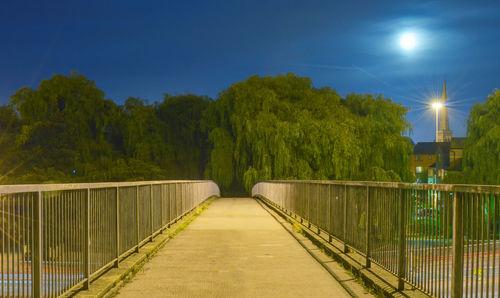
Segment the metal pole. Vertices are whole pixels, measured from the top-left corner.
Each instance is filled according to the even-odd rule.
[[[402,190],[400,187],[399,192],[399,226],[398,237],[399,235],[398,244],[398,290],[400,291],[404,289],[405,268],[406,260],[406,207],[405,209],[406,201],[406,190]]]
[[[164,185],[162,184],[160,184],[160,233],[163,233],[163,200],[164,197],[163,194]]]
[[[85,201],[85,209],[84,214],[85,218],[84,231],[84,242],[83,246],[84,250],[84,274],[85,280],[84,285],[84,289],[89,289],[90,279],[90,224],[90,190],[91,189],[87,188],[87,193]]]
[[[463,197],[464,199],[463,193],[456,193],[453,202],[453,221],[452,244],[452,257],[453,261],[452,266],[452,297],[463,297]]]
[[[119,206],[120,208],[119,199],[119,187],[116,187],[116,207],[115,205],[116,211],[116,253],[115,251],[116,256],[115,267],[118,268],[119,266],[120,246],[120,213]]]
[[[32,268],[33,272],[32,281],[32,292],[34,297],[42,297],[43,293],[42,284],[42,267],[43,263],[42,256],[43,239],[42,222],[42,193],[40,190],[33,206],[34,207],[33,214],[33,236],[32,259]]]
[[[136,186],[136,198],[135,202],[136,214],[136,248],[135,250],[138,254],[139,250],[139,245],[140,241],[139,230],[139,195],[138,186]]]
[[[327,205],[328,211],[328,232],[329,240],[328,240],[331,244],[332,240],[332,236],[333,230],[331,216],[332,218],[331,211],[331,203],[332,197],[331,193],[332,185],[328,185],[328,197],[327,195],[328,203],[328,207]]]
[[[437,108],[435,108],[436,112],[436,118],[435,116],[436,120],[436,142],[438,142],[438,113],[439,109]]]
[[[369,194],[370,188],[368,185],[366,188],[366,218],[365,216],[366,222],[366,235],[365,233],[366,241],[366,254],[365,265],[368,269],[369,268],[371,267],[370,254],[370,198]]]
[[[343,248],[344,253],[346,253],[350,250],[348,250],[347,241],[347,186],[345,183],[344,188],[344,207],[343,229],[343,235],[344,249]]]
[[[150,238],[150,242],[154,241],[153,240],[153,205],[153,188],[151,183],[150,185],[150,232],[151,234]]]

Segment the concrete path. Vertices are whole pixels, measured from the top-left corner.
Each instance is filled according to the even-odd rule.
[[[205,212],[174,238],[135,276],[133,280],[119,291],[118,297],[295,297],[350,297],[347,293],[331,275],[305,251],[293,237],[252,198],[222,198],[214,201]]]

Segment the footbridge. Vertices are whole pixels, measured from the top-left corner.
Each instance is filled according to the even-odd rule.
[[[154,181],[144,182],[0,186],[0,240],[1,263],[0,296],[5,297],[42,297],[103,295],[110,290],[122,297],[197,296],[237,296],[242,297],[281,296],[340,297],[372,295],[345,271],[350,271],[367,285],[384,295],[455,297],[497,297],[499,285],[500,249],[500,187],[492,186],[436,185],[333,181],[285,181],[257,182],[252,191],[252,198],[221,198],[217,185],[211,181]],[[105,291],[91,291],[107,280],[110,273],[122,269],[130,274],[120,274],[121,279],[136,274],[132,281],[118,289],[116,280],[105,286]],[[150,262],[133,263],[134,258]]]

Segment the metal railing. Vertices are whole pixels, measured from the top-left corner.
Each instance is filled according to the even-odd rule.
[[[117,267],[121,260],[163,231],[167,226],[208,198],[214,196],[219,196],[219,188],[213,181],[151,181],[147,182],[113,183],[21,185],[0,186],[0,267],[1,271],[0,297],[7,297],[52,297],[61,295],[78,287],[88,288],[90,282],[110,267]]]
[[[398,288],[403,290],[405,281],[432,296],[471,297],[498,297],[500,284],[500,186],[454,185],[420,185],[401,183],[355,182],[341,181],[270,181],[257,183],[253,188],[252,195],[266,199],[287,213],[293,213],[316,227],[342,243],[344,252],[351,248],[365,257],[367,268],[372,261],[398,277]]]

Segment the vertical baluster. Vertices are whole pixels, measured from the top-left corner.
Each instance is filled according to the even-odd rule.
[[[490,231],[490,227],[491,221],[490,223],[491,211],[491,196],[489,193],[486,198],[486,209],[485,209],[487,217],[486,219],[487,221],[487,233],[486,237],[487,241],[486,240],[487,248],[487,252],[486,257],[487,255],[486,274],[486,295],[488,298],[489,294],[489,290],[490,266],[490,252],[491,254],[490,246],[491,238]]]
[[[47,282],[48,290],[47,290],[49,297],[53,297],[54,283],[54,268],[53,259],[54,251],[53,253],[54,239],[53,225],[54,219],[54,195],[55,191],[51,191],[53,192],[48,192],[48,196],[46,200],[47,201],[46,224],[45,232],[48,236],[47,238],[48,240],[45,246],[44,252],[48,252],[46,256],[44,256],[46,261],[48,274],[44,275],[48,278]]]
[[[404,279],[405,277],[404,266],[406,259],[405,253],[406,249],[405,250],[406,240],[405,242],[406,236],[406,231],[405,226],[406,220],[405,207],[404,209],[405,201],[403,195],[403,190],[399,187],[399,212],[400,210],[399,219],[399,226],[398,239],[399,243],[398,248],[399,253],[398,256],[398,290],[404,290]]]
[[[33,205],[33,215],[32,219],[33,226],[32,261],[32,293],[33,297],[40,297],[43,295],[42,288],[42,238],[42,197],[42,193],[43,192],[39,191],[37,196]]]
[[[496,260],[497,251],[496,247],[497,237],[497,230],[498,206],[497,202],[498,196],[497,194],[493,195],[493,207],[492,205],[493,211],[493,240],[492,238],[493,243],[493,247],[492,252],[493,250],[492,265],[493,270],[492,275],[492,290],[491,292],[493,297],[495,292],[495,285],[497,285],[498,284],[496,274],[497,269]],[[496,291],[500,290],[500,289],[496,288],[499,289]]]
[[[456,193],[453,202],[453,232],[452,253],[453,259],[452,282],[452,297],[462,297],[463,293],[463,225],[463,193]]]
[[[464,224],[464,235],[467,235],[467,239],[464,244],[464,251],[465,255],[469,255],[470,232],[471,232],[470,226],[469,224],[471,220],[470,216],[471,208],[471,204],[470,206],[471,201],[469,199],[468,194],[464,194],[463,198],[464,198],[463,206],[464,210],[464,216],[463,220]],[[465,270],[464,274],[465,286],[464,293],[467,297],[469,282],[468,284],[469,276],[469,257],[468,257],[467,258],[464,265],[465,266]]]
[[[348,251],[347,240],[347,185],[344,185],[344,198],[343,196],[344,203],[343,210],[344,208],[343,219],[343,239],[342,239],[344,247],[343,248],[344,253],[347,253]]]
[[[2,258],[0,262],[0,267],[2,275],[2,286],[0,292],[2,297],[6,297],[6,289],[5,291],[6,283],[8,286],[8,277],[6,268],[5,264],[6,258],[8,263],[8,254],[6,253],[6,249],[5,245],[6,241],[5,232],[6,229],[5,224],[6,218],[8,214],[6,210],[5,202],[6,198],[6,195],[1,194],[0,197],[1,214],[2,218],[1,225],[2,231],[1,254]]]
[[[6,213],[7,217],[7,229],[6,227],[7,235],[7,260],[6,264],[7,282],[7,297],[15,295],[14,294],[13,290],[14,284],[13,275],[12,268],[11,262],[13,262],[12,246],[11,235],[10,237],[12,222],[12,218],[10,205],[12,204],[12,195],[7,195]]]
[[[481,297],[483,297],[484,283],[484,254],[485,250],[484,245],[485,236],[484,234],[485,226],[484,228],[485,220],[485,205],[484,194],[479,194],[480,204],[481,229],[480,237],[481,237],[480,245],[481,249],[480,257],[481,261],[479,270],[478,275],[481,275],[480,284],[480,291]]]
[[[153,195],[154,197],[153,191],[153,187],[151,183],[150,185],[150,242],[154,241],[153,240],[153,234],[154,230],[153,225],[154,227],[153,216]]]
[[[16,270],[15,268],[17,282],[16,293],[17,291],[17,296],[20,296],[21,281],[20,268],[20,232],[19,228],[20,224],[20,214],[19,205],[20,197],[23,195],[19,195],[13,196],[14,202],[14,213],[13,215],[15,220],[14,231],[14,252],[16,255]]]
[[[119,187],[116,187],[116,191],[115,212],[115,216],[116,216],[115,220],[116,230],[115,229],[116,237],[115,260],[115,264],[114,267],[118,268],[119,267],[120,247],[120,211],[119,213],[120,208],[120,204],[119,200],[120,196],[120,192]]]
[[[365,236],[366,244],[366,248],[365,246],[366,252],[365,265],[367,268],[371,267],[370,254],[370,190],[369,186],[366,186],[366,225],[365,227],[366,231]]]
[[[86,190],[86,197],[84,201],[84,233],[83,238],[84,242],[82,246],[83,248],[83,254],[84,276],[85,280],[84,285],[84,289],[89,289],[90,279],[90,244],[89,246],[90,238],[90,190],[88,187]]]
[[[135,188],[136,189],[135,204],[135,217],[136,235],[136,248],[135,250],[138,254],[139,250],[140,236],[139,227],[140,229],[139,222],[139,215],[140,217],[139,210],[139,190],[137,184]]]
[[[431,271],[431,275],[430,273],[431,278],[430,291],[432,295],[436,295],[436,291],[435,287],[436,283],[436,277],[435,273],[436,269],[435,267],[436,263],[436,246],[437,240],[436,235],[436,229],[437,221],[436,223],[437,202],[442,193],[442,192],[437,190],[436,195],[433,199],[431,213],[430,217],[431,221],[431,236],[430,249]]]

